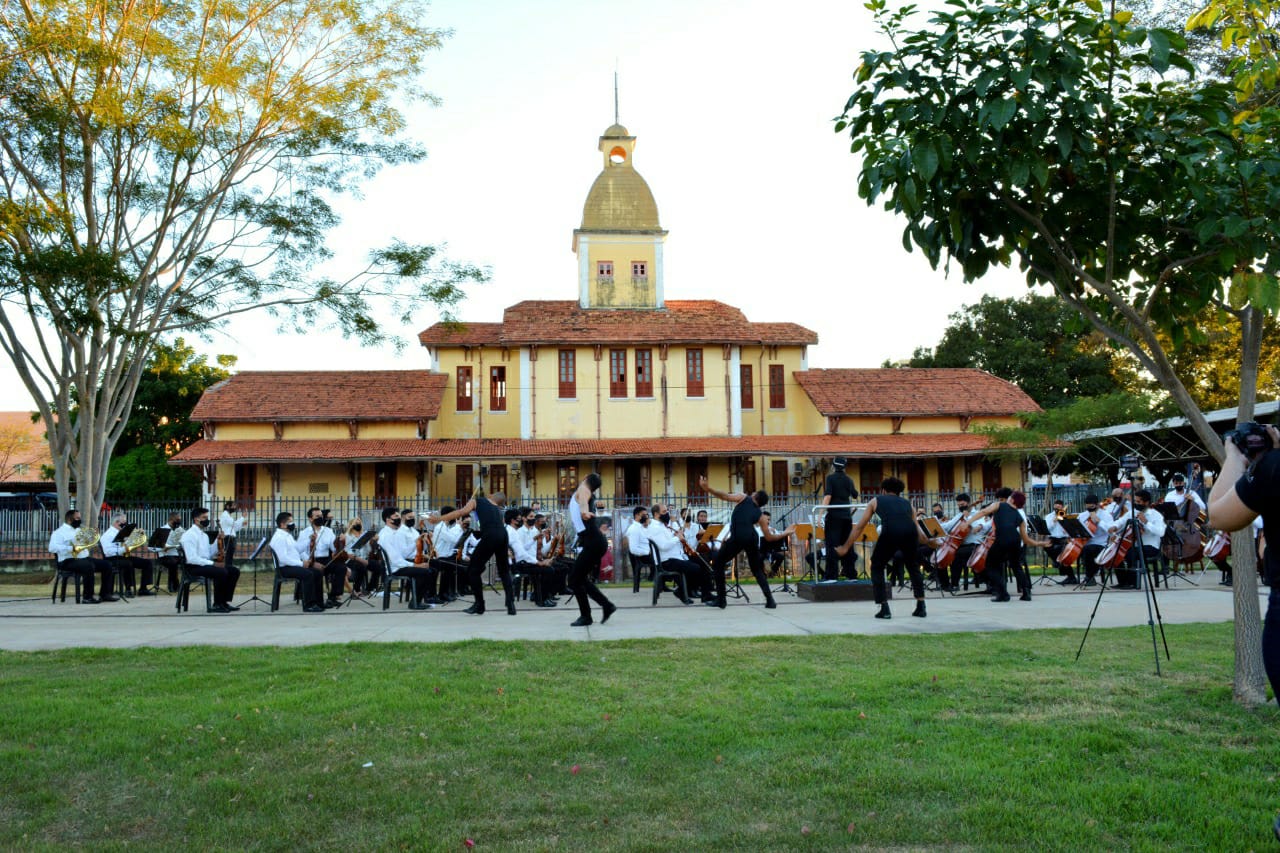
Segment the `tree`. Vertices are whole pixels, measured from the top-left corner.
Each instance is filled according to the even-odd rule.
[[[0,482],[19,479],[20,466],[29,465],[36,449],[36,440],[29,430],[13,424],[0,425]]]
[[[909,367],[972,367],[982,369],[1017,385],[1045,409],[1055,408],[1076,399],[1112,393],[1134,382],[1133,372],[1101,338],[1084,324],[1077,313],[1058,299],[1033,293],[1021,299],[984,297],[975,305],[966,305],[953,315],[936,349],[918,348],[909,361]]]
[[[1193,75],[1180,33],[1134,26],[1130,12],[1103,12],[1100,0],[1001,0],[952,0],[920,30],[908,26],[913,6],[889,13],[883,0],[869,2],[893,49],[866,52],[856,74],[857,85],[835,127],[852,135],[852,150],[864,156],[858,192],[907,218],[904,248],[919,247],[935,267],[944,257],[972,281],[994,266],[1018,264],[1030,285],[1047,285],[1111,341],[1124,346],[1174,401],[1206,447],[1221,460],[1223,447],[1175,367],[1166,340],[1176,349],[1190,336],[1184,323],[1214,306],[1239,322],[1241,416],[1252,417],[1262,327],[1280,303],[1276,274],[1280,258],[1280,114],[1272,108],[1238,112],[1235,87],[1219,81],[1175,82],[1161,76],[1172,67]],[[1237,641],[1236,696],[1249,704],[1266,699],[1259,649],[1260,621],[1249,548],[1239,542],[1233,549],[1242,563],[1235,589]]]
[[[132,3],[68,4],[59,0],[0,0],[0,344],[37,403],[53,456],[60,508],[66,510],[73,477],[81,505],[96,506],[103,499],[107,461],[125,432],[144,367],[159,340],[179,332],[205,333],[241,313],[266,308],[307,324],[334,322],[363,343],[388,335],[387,320],[409,322],[411,309],[428,301],[449,311],[461,296],[461,284],[484,279],[482,270],[442,260],[435,248],[395,242],[371,252],[366,266],[338,279],[320,274],[318,265],[329,259],[325,236],[340,220],[331,202],[354,191],[384,165],[413,162],[424,153],[403,138],[404,118],[396,103],[407,94],[428,102],[419,85],[424,58],[446,34],[425,26],[424,4],[416,0],[262,0],[142,0]]]
[[[106,492],[112,499],[190,496],[198,493],[200,482],[198,474],[190,468],[177,468],[168,464],[166,460],[201,437],[201,426],[190,421],[190,413],[204,391],[212,385],[229,377],[237,359],[234,355],[217,355],[215,365],[209,365],[207,356],[198,354],[182,337],[171,344],[158,341],[143,372],[127,423],[110,461],[106,482]]]
[[[1234,407],[1238,400],[1240,379],[1240,337],[1235,325],[1213,308],[1205,316],[1189,324],[1192,333],[1178,346],[1174,347],[1171,340],[1164,341],[1171,354],[1171,362],[1199,407],[1205,411]],[[1259,359],[1257,369],[1257,392],[1262,399],[1280,399],[1280,326],[1269,322],[1263,329],[1259,346]]]

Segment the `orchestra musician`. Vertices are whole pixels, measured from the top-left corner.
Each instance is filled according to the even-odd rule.
[[[728,537],[715,553],[711,566],[711,573],[716,586],[716,605],[722,609],[727,607],[725,584],[725,569],[731,560],[740,553],[746,554],[750,569],[765,598],[765,609],[773,609],[777,606],[763,568],[763,559],[759,549],[760,533],[758,525],[769,499],[768,493],[763,490],[758,490],[750,495],[724,492],[710,487],[706,477],[702,476],[699,480],[700,489],[734,505],[728,526]]]
[[[874,514],[881,519],[881,531],[871,555],[871,574],[875,599],[880,608],[875,618],[891,619],[884,570],[897,552],[901,552],[910,576],[916,607],[912,615],[923,619],[927,614],[924,599],[924,587],[916,544],[941,545],[942,540],[930,540],[916,522],[911,504],[901,496],[906,484],[896,477],[888,477],[881,483],[882,493],[872,497],[843,544],[836,549],[842,554],[851,550]]]
[[[80,601],[83,605],[119,601],[112,593],[114,580],[112,567],[109,562],[89,556],[87,550],[82,557],[74,548],[75,533],[82,525],[81,511],[72,509],[64,513],[64,523],[52,533],[48,545],[48,551],[56,555],[59,569],[73,571],[80,576],[83,584],[83,591]],[[101,574],[100,597],[94,598],[94,573]]]
[[[546,539],[548,547],[544,548],[542,533],[546,526],[545,517],[531,506],[521,508],[525,525],[524,534],[529,540],[540,570],[536,576],[542,585],[539,591],[542,606],[554,606],[559,603],[557,596],[565,587],[568,571],[571,565],[560,559],[550,552],[550,535]]]
[[[527,527],[522,510],[529,512],[532,520],[532,510],[528,507],[507,509],[504,514],[504,519],[508,527],[507,535],[512,558],[512,571],[533,579],[533,597],[535,605],[541,607],[556,607],[556,602],[550,600],[547,592],[550,588],[552,570],[550,566],[551,560],[547,559],[545,563],[538,558],[536,540],[525,532]]]
[[[412,578],[414,594],[408,605],[409,610],[426,610],[434,606],[427,601],[428,579],[434,574],[429,567],[416,565],[417,534],[403,535],[407,527],[400,511],[391,506],[382,510],[383,527],[377,537],[387,560],[385,579],[389,583],[391,577]],[[407,510],[411,518],[413,510]]]
[[[603,519],[596,515],[597,508],[595,494],[602,482],[599,474],[592,472],[581,481],[567,507],[567,513],[577,537],[578,553],[567,580],[579,606],[580,618],[571,623],[571,627],[584,627],[593,624],[588,598],[602,607],[601,624],[607,622],[617,608],[598,588],[592,578],[602,570],[602,562],[610,547],[602,528]]]
[[[1078,520],[1093,533],[1081,552],[1081,559],[1085,568],[1085,579],[1084,586],[1089,587],[1096,585],[1096,578],[1098,571],[1097,558],[1109,543],[1110,531],[1116,527],[1115,518],[1108,512],[1100,510],[1098,496],[1092,493],[1085,496],[1085,511],[1079,515]]]
[[[1111,495],[1111,503],[1108,509],[1112,517],[1118,524],[1120,517],[1130,514],[1130,503],[1124,490],[1120,488],[1115,488]]]
[[[329,592],[323,606],[330,608],[341,607],[341,598],[347,576],[347,567],[345,562],[341,560],[334,561],[336,537],[331,527],[327,526],[322,511],[317,506],[307,510],[309,530],[304,530],[298,537],[296,544],[299,556],[303,561],[304,568],[320,572],[328,582]]]
[[[762,510],[758,526],[760,540],[759,547],[763,558],[767,557],[769,562],[769,573],[776,573],[785,559],[787,547],[791,536],[795,531],[795,525],[790,526],[781,532],[774,530],[771,525],[772,517],[770,511]]]
[[[678,525],[673,524],[669,508],[660,502],[651,507],[652,519],[646,523],[646,536],[657,549],[660,566],[663,571],[679,572],[684,576],[686,593],[690,596],[697,594],[704,605],[715,606],[711,572],[706,563],[696,557],[696,549]],[[691,596],[681,600],[688,605],[693,603]]]
[[[402,525],[400,533],[406,549],[406,558],[417,569],[426,569],[426,574],[416,573],[418,594],[421,602],[432,607],[445,603],[438,594],[439,572],[431,560],[430,551],[436,547],[434,541],[434,528],[439,524],[433,524],[428,517],[418,518],[412,508],[403,508],[402,513]]]
[[[100,540],[104,557],[121,568],[122,584],[126,590],[131,592],[136,589],[138,596],[155,596],[153,580],[154,574],[154,566],[152,561],[126,552],[124,539],[130,534],[121,537],[121,531],[125,529],[127,524],[127,514],[121,511],[117,511],[112,514],[110,526],[103,532]],[[142,587],[136,587],[136,579],[139,572],[142,579]]]
[[[1142,558],[1149,569],[1154,569],[1158,564],[1161,543],[1166,527],[1164,518],[1152,508],[1152,494],[1143,488],[1133,492],[1132,510],[1128,511],[1117,520],[1116,534],[1122,535],[1131,520],[1136,520],[1141,531],[1142,549]],[[1135,544],[1126,555],[1126,568],[1117,568],[1115,572],[1115,589],[1137,589],[1138,550]]]
[[[381,563],[372,559],[372,546],[368,544],[357,548],[356,544],[363,535],[363,525],[361,517],[355,517],[349,520],[346,530],[346,549],[348,553],[346,560],[348,576],[357,595],[362,596],[380,586],[382,570]]]
[[[178,576],[178,571],[180,564],[180,541],[185,529],[181,526],[181,514],[174,512],[169,515],[167,524],[168,532],[165,537],[159,560],[160,565],[166,569],[168,574],[167,590],[171,593],[176,593],[179,587]]]
[[[978,512],[979,517],[991,516],[995,531],[995,538],[987,557],[986,570],[989,588],[994,594],[992,602],[1007,602],[1011,600],[1007,588],[1007,569],[1016,576],[1021,601],[1031,601],[1031,580],[1022,559],[1022,545],[1046,547],[1050,541],[1033,539],[1027,532],[1027,521],[1021,511],[1026,502],[1026,494],[1008,487],[1002,487],[995,492],[995,502]]]
[[[1065,573],[1065,578],[1059,583],[1065,585],[1069,583],[1074,586],[1078,581],[1074,576],[1074,569],[1070,567],[1063,567],[1058,564],[1058,557],[1069,541],[1069,536],[1060,523],[1066,516],[1065,503],[1060,499],[1053,501],[1053,511],[1042,517],[1049,532],[1050,544],[1045,548],[1046,553],[1053,565]]]
[[[838,577],[837,571],[847,579],[855,579],[858,573],[856,565],[857,554],[852,550],[843,555],[836,555],[836,547],[845,541],[853,524],[851,505],[858,497],[858,492],[846,471],[847,459],[838,456],[833,459],[831,473],[825,478],[822,505],[838,507],[826,510],[823,520],[826,561],[822,580],[833,581]]]
[[[1165,502],[1174,504],[1180,516],[1194,523],[1201,513],[1206,512],[1206,504],[1197,492],[1188,488],[1185,476],[1180,473],[1175,473],[1171,479],[1171,488],[1165,495]],[[1187,501],[1191,501],[1196,507],[1196,512],[1191,512],[1183,506]]]
[[[303,610],[308,613],[321,613],[325,611],[320,573],[305,567],[297,542],[294,537],[296,530],[292,514],[287,512],[280,512],[276,517],[277,528],[270,541],[269,546],[275,556],[280,575],[301,582],[303,597]],[[187,538],[204,538],[184,536],[184,544]]]
[[[989,517],[971,518],[969,531],[958,548],[950,568],[950,583],[946,583],[940,573],[939,582],[943,591],[954,591],[960,588],[962,578],[967,570],[967,566],[975,548],[984,541],[991,523]],[[960,522],[971,515],[972,500],[968,493],[962,492],[956,495],[957,514],[941,524],[945,532],[950,534]]]
[[[180,545],[188,574],[209,579],[213,585],[213,611],[225,613],[240,609],[231,602],[241,572],[233,566],[219,566],[214,563],[214,545],[209,539],[210,518],[208,508],[200,507],[192,511],[192,528],[181,537]]]
[[[435,555],[428,564],[435,571],[439,589],[437,594],[443,602],[454,602],[459,596],[459,578],[465,567],[461,561],[459,553],[462,540],[468,531],[463,522],[469,525],[469,519],[459,520],[454,519],[447,522],[442,521],[437,524],[432,533]],[[441,508],[442,516],[453,512],[455,507],[449,505]]]
[[[650,511],[648,507],[638,506],[633,509],[633,523],[627,527],[623,538],[626,543],[631,569],[635,577],[648,568],[648,573],[651,578],[654,572],[654,566],[646,531]]]
[[[434,523],[456,519],[475,513],[478,519],[480,528],[478,542],[471,555],[468,574],[471,588],[475,596],[475,603],[463,612],[481,616],[485,611],[485,606],[482,576],[488,560],[494,557],[503,584],[506,607],[509,615],[516,615],[515,592],[508,559],[508,529],[504,521],[504,511],[507,501],[505,493],[495,492],[490,498],[484,495],[483,489],[477,488],[473,496],[466,504],[450,513],[432,516],[429,520]]]
[[[236,512],[238,507],[236,501],[227,501],[224,505],[224,509],[220,516],[219,523],[219,529],[223,536],[224,565],[232,568],[237,536],[247,523],[247,514],[242,511],[237,517]]]

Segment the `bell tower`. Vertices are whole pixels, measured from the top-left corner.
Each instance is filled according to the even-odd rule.
[[[667,232],[660,227],[657,207],[650,189],[633,165],[636,138],[616,122],[604,131],[598,146],[603,158],[603,169],[591,187],[585,203],[581,227],[574,230],[573,249],[578,258],[580,307],[587,308],[628,309],[655,309],[663,307],[663,247]]]

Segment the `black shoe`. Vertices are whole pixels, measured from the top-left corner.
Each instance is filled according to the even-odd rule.
[[[101,596],[99,600],[104,603],[112,602],[116,602],[120,600],[120,598],[113,595],[107,596]]]
[[[210,607],[211,612],[220,613],[231,613],[230,609],[224,604],[218,603],[214,603],[211,608]]]
[[[1086,579],[1082,585],[1087,588],[1089,588],[1097,586],[1097,581],[1090,579]]]
[[[1002,595],[998,595],[992,598],[991,601],[997,603],[1009,602],[1011,599],[1007,592]]]
[[[694,600],[688,597],[684,597],[677,595],[677,599],[684,605],[690,605],[694,604]]]
[[[138,590],[137,594],[139,597],[152,596],[157,595],[154,589],[144,587],[144,588]]]
[[[1024,591],[1020,597],[1020,601],[1030,601],[1032,600],[1030,591]]]
[[[514,603],[510,603],[506,605],[508,614],[513,616],[517,615],[517,608]]]
[[[305,607],[304,610],[305,613],[325,613],[325,608],[321,605],[312,604]]]
[[[592,618],[588,616],[583,616],[571,623],[571,627],[583,627],[590,626],[593,622]]]
[[[889,606],[887,604],[881,604],[880,609],[875,615],[875,618],[882,619],[892,619]]]
[[[915,609],[911,615],[915,617],[925,618],[927,615],[925,601],[918,601]]]
[[[774,599],[771,598],[766,601],[765,605],[765,609],[776,609],[777,605]]]
[[[603,606],[603,612],[601,620],[601,624],[606,623],[617,609],[617,606],[607,601]]]
[[[723,596],[717,596],[714,600],[714,605],[720,609],[727,609],[727,598]]]
[[[91,597],[82,597],[80,603],[83,604],[96,604],[101,603],[99,599]]]
[[[228,602],[223,602],[224,606],[226,606],[229,611],[236,611],[240,610],[240,606],[231,604]]]
[[[483,604],[473,604],[472,606],[464,610],[463,613],[474,615],[483,615],[485,611],[485,608]]]
[[[714,607],[718,606],[717,601],[713,598],[711,599],[705,599],[701,602],[704,606]]]
[[[1069,576],[1058,582],[1059,584],[1065,586],[1072,586],[1079,585],[1079,579],[1073,576]]]

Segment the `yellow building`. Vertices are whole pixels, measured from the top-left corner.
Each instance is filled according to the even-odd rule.
[[[191,416],[204,425],[204,438],[175,457],[176,464],[204,465],[206,499],[275,497],[446,503],[468,496],[476,484],[521,498],[563,498],[588,471],[598,471],[618,501],[669,495],[697,495],[700,474],[724,490],[814,494],[834,455],[850,457],[849,472],[864,491],[876,491],[883,476],[898,474],[913,492],[991,491],[1002,483],[1022,484],[1019,465],[985,460],[986,439],[971,429],[982,422],[1010,422],[1036,404],[1015,386],[981,371],[889,369],[809,370],[806,356],[817,335],[796,323],[750,322],[739,309],[716,301],[666,299],[663,253],[665,238],[654,197],[634,165],[635,138],[615,123],[598,140],[604,167],[588,193],[580,227],[572,234],[578,277],[575,300],[520,302],[506,309],[502,322],[430,327],[418,335],[432,362],[427,370],[334,373],[241,373],[207,391]],[[313,384],[320,414],[296,415],[293,404]]]

